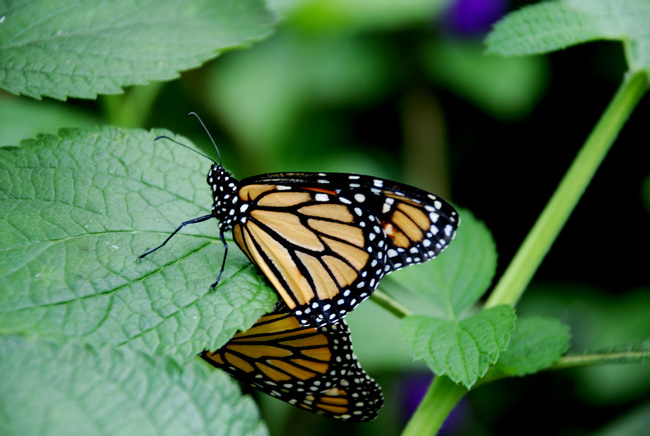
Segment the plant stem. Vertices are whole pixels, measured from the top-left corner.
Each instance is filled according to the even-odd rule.
[[[591,366],[611,364],[633,364],[646,363],[650,362],[650,350],[642,350],[634,351],[629,351],[611,352],[599,353],[595,353],[583,355],[572,355],[564,356],[551,366],[549,370]]]
[[[374,302],[385,309],[390,312],[397,317],[401,319],[413,314],[410,310],[381,289],[377,289],[373,294],[371,298]]]
[[[559,359],[551,366],[544,368],[543,371],[557,370],[573,368],[582,368],[590,366],[599,366],[611,364],[642,364],[650,362],[650,350],[641,348],[637,350],[618,351],[564,356]],[[517,375],[507,374],[499,371],[497,367],[493,367],[472,387],[474,388],[498,380],[522,375]]]
[[[486,303],[485,308],[506,304],[514,306],[519,299],[553,243],[562,229],[629,116],[648,88],[648,75],[644,72],[636,72],[626,78],[587,139],[553,195],[496,286]],[[405,428],[403,435],[433,435],[439,430],[447,416],[467,391],[446,377],[436,377],[427,392],[422,402]],[[566,361],[563,365],[570,366],[578,363]]]
[[[486,303],[485,308],[503,304],[515,305],[523,293],[528,284],[585,190],[603,159],[614,142],[620,130],[638,102],[647,90],[649,78],[645,72],[636,72],[626,78],[603,114],[540,216],[504,273]]]
[[[402,434],[404,436],[418,436],[435,435],[443,424],[446,418],[463,396],[467,393],[467,389],[458,385],[453,382],[446,376],[436,376],[430,386],[425,396],[412,417],[409,421]]]

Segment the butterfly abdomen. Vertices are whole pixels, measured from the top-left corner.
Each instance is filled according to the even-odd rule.
[[[223,232],[231,229],[234,221],[237,219],[238,211],[241,207],[238,205],[239,199],[237,194],[239,190],[239,181],[221,166],[217,164],[213,164],[207,176],[207,182],[212,189],[213,199],[212,214],[219,222],[221,231]]]

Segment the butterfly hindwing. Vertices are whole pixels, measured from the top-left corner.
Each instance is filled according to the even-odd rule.
[[[282,298],[304,326],[320,326],[337,322],[360,303],[371,295],[384,275],[407,265],[421,262],[434,257],[443,250],[454,236],[458,221],[457,213],[449,204],[435,196],[413,187],[373,177],[336,173],[278,173],[247,178],[238,183],[238,208],[231,220],[235,241],[271,282]]]
[[[222,348],[214,352],[204,351],[201,356],[212,365],[223,369],[240,381],[291,404],[316,413],[338,419],[354,421],[368,421],[374,419],[383,403],[381,389],[374,380],[370,378],[360,366],[353,352],[348,328],[344,321],[318,329],[301,326],[296,318],[284,307],[260,318],[251,329],[238,333]]]

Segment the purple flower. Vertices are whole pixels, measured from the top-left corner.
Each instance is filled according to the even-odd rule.
[[[482,36],[490,30],[493,23],[502,17],[505,13],[507,8],[508,0],[454,0],[450,5],[446,12],[446,25],[451,32],[461,35],[468,36]]]
[[[433,377],[431,373],[416,373],[403,376],[399,379],[397,389],[400,396],[398,400],[400,405],[400,419],[406,422],[410,419],[425,395],[432,381]],[[468,407],[465,401],[461,401],[448,416],[439,433],[442,436],[449,435],[464,434],[463,430],[469,415]]]
[[[408,421],[415,411],[426,393],[432,380],[432,374],[428,373],[424,374],[411,374],[402,378],[400,382],[400,387],[399,391],[402,398],[400,398],[401,410],[402,417],[404,421]]]

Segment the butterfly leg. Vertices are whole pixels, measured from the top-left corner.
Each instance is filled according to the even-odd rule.
[[[194,219],[183,222],[177,229],[172,232],[169,236],[163,243],[156,247],[137,257],[141,259],[154,252],[166,245],[171,238],[181,230],[184,226],[201,222],[205,221],[209,219],[213,218],[213,215],[206,215]],[[221,237],[223,242],[223,234]],[[223,267],[222,270],[223,272]]]
[[[217,278],[217,279],[213,285],[211,285],[211,289],[213,289],[217,286],[224,271],[228,252],[228,245],[225,239],[223,232],[220,232],[220,238],[224,246],[224,254],[221,269]]]

